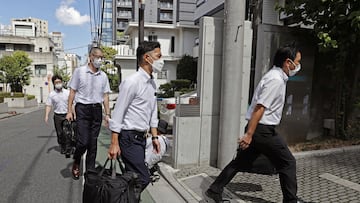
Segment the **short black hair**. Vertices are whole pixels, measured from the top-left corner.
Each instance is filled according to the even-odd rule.
[[[140,43],[137,49],[136,54],[138,62],[140,65],[143,61],[143,55],[148,52],[151,51],[152,51],[157,48],[160,48],[160,43],[155,41],[145,41],[141,43]]]
[[[91,49],[89,51],[89,55],[93,54],[96,50],[98,50],[102,52],[104,51],[99,47],[91,47]]]
[[[289,58],[290,59],[294,61],[298,52],[300,52],[299,48],[298,48],[294,45],[288,45],[283,47],[282,47],[277,50],[274,57],[273,62],[273,64],[274,66],[282,68],[283,63]]]
[[[59,75],[54,75],[52,78],[52,82],[54,85],[55,80],[60,79],[62,81],[63,81],[62,77]]]

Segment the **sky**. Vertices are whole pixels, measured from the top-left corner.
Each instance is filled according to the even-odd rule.
[[[83,0],[7,0],[9,1],[2,0],[3,3],[0,7],[0,25],[11,25],[11,18],[26,18],[30,17],[37,18],[48,21],[49,32],[63,32],[63,38],[64,48],[66,53],[75,53],[84,59],[87,52],[87,45],[91,42],[90,23],[90,16],[89,1]]]

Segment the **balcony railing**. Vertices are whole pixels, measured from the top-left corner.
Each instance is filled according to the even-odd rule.
[[[169,21],[173,20],[173,14],[171,13],[160,13],[160,20],[165,21]]]
[[[122,12],[118,12],[117,17],[120,18],[131,18],[132,16],[132,12],[130,11],[120,11]]]
[[[132,2],[130,1],[118,1],[117,4],[117,6],[122,7],[132,7]]]
[[[120,29],[125,29],[128,25],[128,23],[126,22],[121,22],[117,23],[117,28]]]
[[[173,9],[173,4],[169,2],[159,2],[159,7],[162,9]]]

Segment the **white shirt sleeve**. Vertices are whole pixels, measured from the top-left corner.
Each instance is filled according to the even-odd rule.
[[[123,126],[122,126],[126,111],[130,104],[133,99],[135,98],[137,90],[136,85],[134,82],[124,80],[120,85],[119,89],[119,93],[115,106],[115,108],[112,114],[112,118],[109,121],[109,127],[111,131],[115,132],[120,133]]]
[[[68,84],[68,88],[69,87],[74,90],[78,90],[80,81],[79,74],[80,74],[79,71],[80,67],[75,69],[71,78]]]
[[[154,97],[155,103],[154,101],[154,106],[152,112],[150,123],[150,127],[155,128],[159,127],[158,126],[158,117],[157,104],[156,97]]]
[[[105,74],[105,79],[106,77],[105,81],[106,80],[104,89],[104,93],[110,93],[111,91],[109,83],[109,80],[106,74],[107,73],[103,73]]]
[[[46,105],[48,106],[52,106],[53,104],[52,105],[51,93],[50,93],[46,101]]]
[[[269,108],[271,105],[275,100],[277,98],[280,96],[280,91],[277,91],[280,89],[283,82],[283,81],[276,79],[272,79],[268,81],[264,81],[261,88],[258,93],[258,97],[257,104],[261,104],[262,105],[266,108]]]

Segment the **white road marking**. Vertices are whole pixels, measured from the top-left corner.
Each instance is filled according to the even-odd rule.
[[[323,173],[325,174],[321,174],[319,177],[326,179],[333,182],[344,186],[360,192],[360,184],[355,183],[347,180],[328,173]]]

